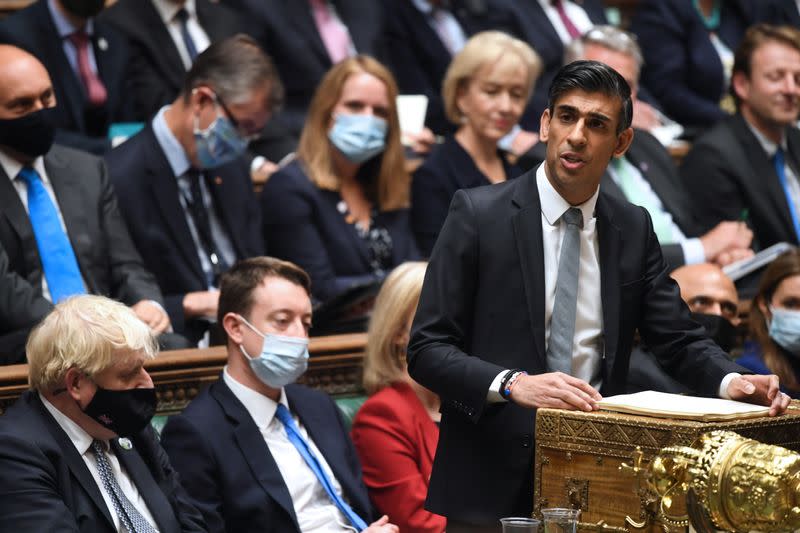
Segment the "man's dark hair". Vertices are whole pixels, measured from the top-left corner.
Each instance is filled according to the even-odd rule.
[[[732,76],[738,73],[742,73],[750,80],[752,65],[752,57],[756,50],[768,42],[774,42],[785,45],[800,52],[800,30],[791,26],[778,26],[761,23],[750,27],[746,32],[735,52]],[[735,90],[732,82],[729,90],[738,108],[740,104],[740,99]]]
[[[293,263],[266,256],[245,259],[238,262],[221,276],[217,321],[221,325],[226,314],[232,312],[248,318],[253,305],[253,293],[264,281],[268,277],[276,277],[284,279],[301,287],[310,295],[311,282],[307,273],[299,267]]]
[[[269,99],[270,109],[276,111],[283,102],[284,89],[273,63],[254,39],[243,34],[238,34],[226,39],[213,43],[197,57],[184,80],[183,97],[187,102],[193,90],[200,86],[209,86],[227,104],[240,102],[250,97],[252,91],[268,84],[270,89]]]
[[[557,73],[549,89],[548,106],[552,118],[557,100],[567,93],[577,89],[589,93],[600,93],[621,99],[621,107],[616,134],[620,133],[631,126],[633,111],[630,87],[624,78],[612,68],[605,64],[597,61],[579,60],[563,66]]]

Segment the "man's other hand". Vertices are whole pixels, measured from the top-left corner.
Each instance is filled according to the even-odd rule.
[[[524,407],[535,408],[556,408],[573,410],[592,411],[598,409],[597,402],[603,398],[590,384],[582,380],[560,372],[535,375],[523,375],[519,377],[512,387],[510,398],[515,403]]]
[[[790,402],[790,397],[779,390],[779,381],[777,375],[745,375],[732,379],[727,388],[727,392],[731,399],[770,407],[769,415],[774,416],[784,413],[787,409]]]
[[[383,515],[380,519],[370,524],[368,528],[361,533],[399,533],[399,527],[393,524],[389,523],[389,519],[387,515]]]
[[[148,325],[154,334],[158,335],[168,330],[171,325],[169,317],[162,307],[149,300],[141,300],[131,307],[137,317]]]

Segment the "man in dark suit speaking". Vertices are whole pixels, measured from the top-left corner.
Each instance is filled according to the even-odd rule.
[[[150,424],[157,403],[152,380],[142,365],[158,353],[152,332],[128,307],[101,296],[75,296],[57,305],[31,335],[28,344],[30,389],[0,419],[0,531],[115,533],[173,533],[206,531],[200,513],[191,505]]]
[[[500,516],[528,516],[532,509],[533,434],[536,407],[594,410],[602,395],[623,392],[636,329],[668,372],[697,391],[770,405],[773,416],[786,409],[789,399],[778,391],[777,376],[742,376],[743,369],[729,360],[692,320],[675,283],[670,279],[647,211],[599,192],[599,183],[612,157],[622,156],[632,141],[630,87],[618,73],[598,61],[578,61],[561,68],[550,87],[548,108],[542,113],[540,137],[548,145],[545,163],[513,181],[457,192],[430,261],[409,344],[409,372],[413,378],[442,397],[441,431],[426,504],[428,509],[448,517],[448,531],[493,531]]]

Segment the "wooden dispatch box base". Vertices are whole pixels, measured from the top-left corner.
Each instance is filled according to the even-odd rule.
[[[763,417],[724,422],[703,422],[657,418],[601,411],[591,413],[551,409],[539,409],[537,413],[534,471],[534,510],[537,515],[542,507],[572,507],[581,509],[581,522],[594,523],[603,520],[611,527],[653,533],[666,531],[659,525],[649,525],[641,529],[633,526],[648,521],[648,515],[655,511],[655,506],[639,483],[638,478],[630,468],[619,468],[623,463],[632,467],[637,446],[642,450],[640,468],[647,468],[651,458],[663,447],[677,445],[690,445],[704,432],[720,429],[734,431],[747,438],[800,451],[800,411],[792,409],[780,417]],[[667,527],[667,531],[683,531],[678,527]],[[675,514],[683,514],[683,507],[678,507]],[[626,523],[626,516],[633,520]]]

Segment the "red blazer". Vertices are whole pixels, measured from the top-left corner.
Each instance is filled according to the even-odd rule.
[[[352,438],[361,461],[364,481],[368,489],[371,501],[379,512],[388,515],[391,522],[397,525],[403,533],[443,533],[446,525],[445,517],[431,513],[424,508],[439,431],[438,427],[431,419],[410,385],[398,382],[376,393],[366,401],[355,416],[352,428]]]

